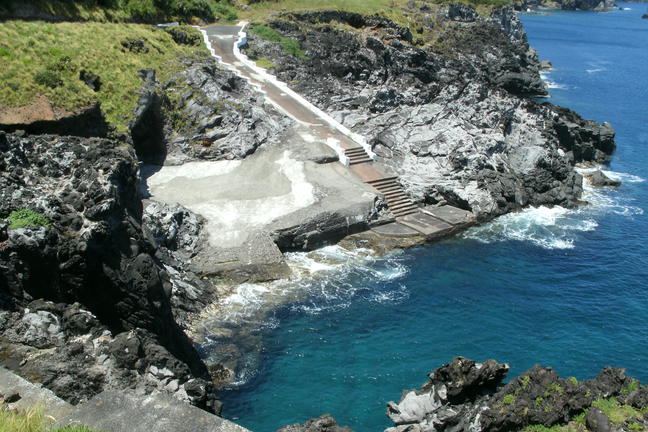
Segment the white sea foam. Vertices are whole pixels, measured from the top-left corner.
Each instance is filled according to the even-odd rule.
[[[551,76],[549,71],[542,71],[544,72],[540,72],[541,79],[543,80],[549,89],[568,89],[568,86],[556,82],[551,79]]]
[[[534,207],[515,213],[502,216],[487,224],[473,228],[464,233],[464,237],[486,243],[502,241],[526,241],[546,249],[570,249],[575,247],[580,233],[592,231],[598,227],[597,217],[607,213],[612,213],[623,216],[632,216],[644,214],[643,208],[637,206],[634,200],[621,192],[617,190],[595,188],[584,182],[584,191],[582,199],[590,204],[576,209],[568,209],[560,207]],[[639,176],[606,170],[602,170],[608,177],[628,183],[638,183],[646,181]],[[598,170],[602,167],[578,168],[579,173],[584,174]]]

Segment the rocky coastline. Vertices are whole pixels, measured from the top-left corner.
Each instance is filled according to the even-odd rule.
[[[218,299],[216,285],[224,279],[235,282],[286,277],[282,251],[311,250],[367,229],[384,215],[381,197],[376,193],[355,206],[330,212],[300,213],[298,222],[284,219],[254,239],[266,247],[257,256],[240,254],[256,248],[248,244],[217,259],[231,263],[260,260],[262,265],[235,266],[212,272],[211,247],[204,217],[184,207],[153,201],[139,179],[146,176],[141,166],[179,165],[199,161],[242,161],[295,137],[295,125],[267,104],[244,80],[221,68],[211,59],[186,59],[185,68],[166,83],[158,81],[154,70],[141,70],[142,89],[128,133],[118,134],[99,121],[101,128],[82,127],[71,118],[40,125],[2,125],[0,136],[0,321],[1,365],[32,381],[39,382],[70,403],[81,403],[104,391],[130,389],[142,394],[165,393],[215,413],[221,410],[213,389],[232,374],[220,364],[206,364],[202,350],[188,336],[192,318]],[[387,19],[340,12],[283,13],[267,25],[301,45],[306,58],[288,56],[279,44],[250,36],[248,55],[272,59],[278,77],[350,128],[369,137],[383,170],[398,175],[407,194],[420,205],[453,205],[472,213],[479,222],[532,205],[581,206],[582,177],[575,169],[576,163],[604,163],[615,149],[612,126],[583,119],[575,112],[532,98],[547,94],[539,74],[540,64],[512,8],[500,8],[483,17],[471,6],[453,4],[408,10],[414,20],[413,31]],[[11,214],[26,209],[45,219],[16,228]],[[336,164],[329,151],[301,155],[316,165]],[[397,424],[395,431],[433,430],[406,424]],[[427,41],[432,27],[439,36]]]
[[[640,385],[639,381],[626,375],[624,369],[606,367],[593,379],[579,381],[573,377],[562,378],[551,368],[537,365],[505,383],[509,368],[508,364],[490,360],[480,363],[461,357],[456,357],[451,362],[436,369],[428,374],[428,380],[420,389],[404,390],[400,401],[387,403],[387,415],[394,424],[384,432],[483,431],[535,431],[540,430],[601,432],[643,430],[648,426],[648,385]],[[327,414],[301,425],[293,425],[282,428],[279,432],[351,432],[350,428],[338,426],[334,419]]]

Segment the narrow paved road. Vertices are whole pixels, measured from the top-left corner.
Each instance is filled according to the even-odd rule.
[[[234,53],[234,45],[238,39],[238,34],[241,30],[242,26],[233,26],[216,25],[203,28],[207,33],[211,46],[224,63],[234,69],[253,84],[257,86],[266,94],[267,100],[279,110],[300,123],[308,126],[314,136],[323,143],[331,139],[336,140],[345,151],[359,150],[363,148],[357,143],[347,136],[328,124],[325,120],[310,110],[300,101],[287,94],[273,82],[260,75],[256,71],[237,59]],[[371,162],[351,166],[350,169],[354,172],[365,182],[374,181],[387,177],[383,172],[377,171]]]

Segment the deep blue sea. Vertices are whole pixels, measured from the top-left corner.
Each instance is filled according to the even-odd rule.
[[[386,402],[400,398],[402,389],[421,386],[429,372],[460,354],[480,361],[492,358],[511,364],[511,377],[537,364],[553,366],[561,375],[587,379],[605,365],[620,366],[642,381],[648,381],[648,218],[648,184],[642,179],[648,179],[648,20],[641,20],[646,4],[620,4],[632,9],[607,13],[567,12],[522,16],[532,46],[556,68],[544,77],[550,83],[551,101],[571,108],[588,118],[612,123],[617,132],[618,149],[607,170],[625,182],[616,190],[588,190],[586,197],[593,205],[574,211],[540,208],[505,217],[449,240],[377,259],[359,254],[350,257],[337,247],[328,248],[316,255],[295,254],[289,258],[309,271],[293,285],[243,286],[226,301],[239,308],[221,334],[243,333],[250,337],[247,348],[233,345],[226,349],[243,350],[249,362],[234,387],[220,395],[225,405],[224,415],[257,432],[272,432],[284,425],[328,413],[358,432],[378,432],[391,425],[385,415]],[[276,302],[279,295],[289,302],[268,315],[263,301]],[[207,340],[217,344],[225,339],[214,336]],[[262,347],[256,354],[252,346]]]

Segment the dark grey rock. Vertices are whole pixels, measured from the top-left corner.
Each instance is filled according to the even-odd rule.
[[[604,187],[609,186],[616,187],[621,185],[621,181],[612,179],[607,176],[600,170],[597,170],[590,173],[583,175],[586,179],[592,186],[599,187]]]
[[[585,421],[586,426],[590,431],[595,432],[610,432],[612,428],[609,418],[597,407],[591,407],[588,411]]]
[[[96,92],[100,90],[102,84],[99,76],[83,69],[79,72],[79,79],[85,83],[91,89]]]
[[[8,214],[17,209],[28,208],[41,214],[51,221],[51,226],[8,229],[3,223],[5,239],[0,242],[0,303],[4,312],[0,325],[7,355],[0,363],[44,385],[66,400],[76,404],[106,389],[138,388],[142,392],[165,391],[206,408],[212,396],[192,398],[182,390],[183,384],[192,379],[201,379],[209,389],[208,371],[189,340],[174,319],[172,283],[165,267],[154,255],[154,245],[148,242],[141,225],[142,211],[138,188],[138,165],[134,154],[125,143],[111,140],[17,134],[4,134],[3,138],[6,149],[0,156],[6,169],[0,172],[0,214]],[[149,378],[149,366],[162,367],[170,371],[171,376]],[[182,228],[173,245],[185,247]]]

